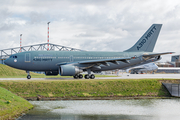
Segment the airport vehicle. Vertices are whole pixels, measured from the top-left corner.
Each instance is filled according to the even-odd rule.
[[[152,52],[153,50],[159,34],[162,24],[153,24],[135,44],[130,48],[129,49],[122,52],[113,52],[91,51],[33,51],[23,52],[11,55],[9,58],[4,61],[6,65],[19,69],[24,70],[28,73],[27,78],[30,79],[31,77],[29,73],[29,71],[45,71],[46,76],[47,75],[56,75],[60,74],[62,76],[72,76],[76,79],[80,79],[83,78],[82,72],[87,70],[87,74],[83,77],[86,79],[90,79],[89,78],[93,79],[95,78],[94,74],[91,74],[91,71],[96,72],[118,69],[122,69],[133,66],[136,66],[140,64],[144,64],[149,62],[153,62],[161,59],[160,55],[170,54],[173,52],[154,53]]]
[[[153,74],[158,68],[158,66],[154,63],[149,63],[147,64],[146,64],[135,67],[128,69],[127,68],[128,73],[131,69],[131,72],[129,73],[133,74],[137,74],[147,72],[145,73],[153,71]]]

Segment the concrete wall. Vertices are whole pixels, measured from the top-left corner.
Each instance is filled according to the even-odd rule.
[[[0,64],[4,64],[4,60],[0,60]]]

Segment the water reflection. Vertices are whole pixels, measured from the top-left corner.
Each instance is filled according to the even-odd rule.
[[[139,100],[84,100],[62,101],[32,101],[31,103],[36,107],[32,110],[26,115],[18,119],[21,119],[19,120],[26,119],[24,120],[37,119],[39,120],[44,119],[49,119],[78,120],[93,120],[104,120],[125,119],[136,120],[143,119],[141,120],[157,119],[161,119],[165,120],[172,119],[180,119],[180,100],[178,99],[141,99]]]

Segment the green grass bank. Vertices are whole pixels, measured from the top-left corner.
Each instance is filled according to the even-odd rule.
[[[19,116],[20,115],[22,114],[20,113],[26,112],[28,110],[33,108],[33,107],[29,102],[22,98],[16,95],[5,89],[0,87],[0,120],[12,119]]]
[[[118,79],[120,80],[59,80],[37,81],[33,80],[23,81],[0,81],[0,87],[2,87],[24,98],[36,98],[39,96],[42,98],[61,98],[65,99],[72,98],[84,98],[103,97],[138,97],[142,96],[151,97],[166,97],[170,96],[168,92],[165,88],[161,83],[161,80],[155,79],[144,79],[136,80],[132,79],[126,80]]]
[[[0,78],[25,78],[27,77],[27,73],[23,70],[16,69],[2,64],[0,64]],[[53,76],[47,76],[43,74],[39,74],[31,72],[30,73],[31,77],[34,78],[74,78],[71,76],[59,76],[61,75]],[[111,75],[113,76],[108,75],[96,75],[96,77],[118,77],[114,75]]]

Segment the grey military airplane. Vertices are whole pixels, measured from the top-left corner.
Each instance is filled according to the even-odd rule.
[[[113,52],[91,51],[31,51],[23,52],[11,55],[8,59],[4,60],[5,64],[18,69],[24,70],[28,73],[27,78],[30,79],[31,77],[29,73],[29,71],[44,71],[46,75],[56,75],[60,74],[62,76],[72,76],[76,79],[82,79],[83,77],[81,73],[86,71],[88,73],[84,77],[86,79],[94,79],[95,75],[90,73],[92,72],[96,73],[98,72],[117,69],[126,69],[129,67],[134,66],[138,66],[138,65],[156,61],[161,59],[160,55],[171,54],[173,52],[154,53],[153,50],[159,34],[162,24],[153,24],[135,44],[130,48],[129,49],[122,52]]]

